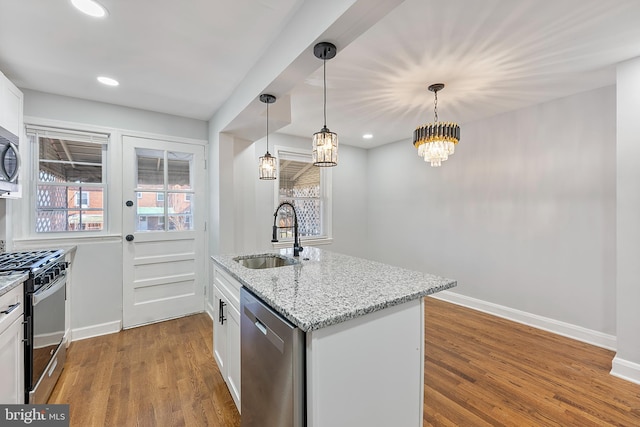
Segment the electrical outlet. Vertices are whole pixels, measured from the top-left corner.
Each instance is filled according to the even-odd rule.
[[[4,240],[0,240],[0,253],[4,253],[6,251],[5,242]]]

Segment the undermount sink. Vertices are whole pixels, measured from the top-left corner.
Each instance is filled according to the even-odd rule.
[[[262,269],[280,267],[298,264],[300,262],[293,258],[275,254],[266,254],[262,255],[256,255],[240,256],[232,259],[247,268],[254,269]]]

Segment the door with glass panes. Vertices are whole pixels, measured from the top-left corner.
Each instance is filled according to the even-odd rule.
[[[205,227],[203,191],[205,180],[204,146],[129,136],[123,136],[123,326],[127,328],[178,317],[202,311],[204,307],[205,267]]]

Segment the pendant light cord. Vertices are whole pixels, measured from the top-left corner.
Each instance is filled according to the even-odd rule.
[[[269,103],[267,103],[266,116],[266,150],[268,154],[269,150],[268,152],[269,147],[269,140],[268,142],[269,136]]]
[[[438,91],[437,90],[433,92],[435,94],[434,107],[435,121],[437,124],[438,120],[437,102],[438,100],[437,95]]]
[[[324,87],[323,96],[323,101],[324,121],[324,128],[326,128],[326,59],[323,59],[323,89]]]

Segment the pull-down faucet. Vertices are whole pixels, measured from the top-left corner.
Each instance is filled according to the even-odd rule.
[[[274,219],[272,239],[271,242],[278,242],[277,235],[277,231],[278,227],[276,223],[278,213],[281,208],[286,205],[291,207],[294,217],[294,243],[293,247],[294,253],[294,257],[298,257],[300,253],[303,249],[299,242],[298,225],[297,215],[296,211],[294,207],[291,203],[287,202],[282,202],[277,208],[274,214]]]

